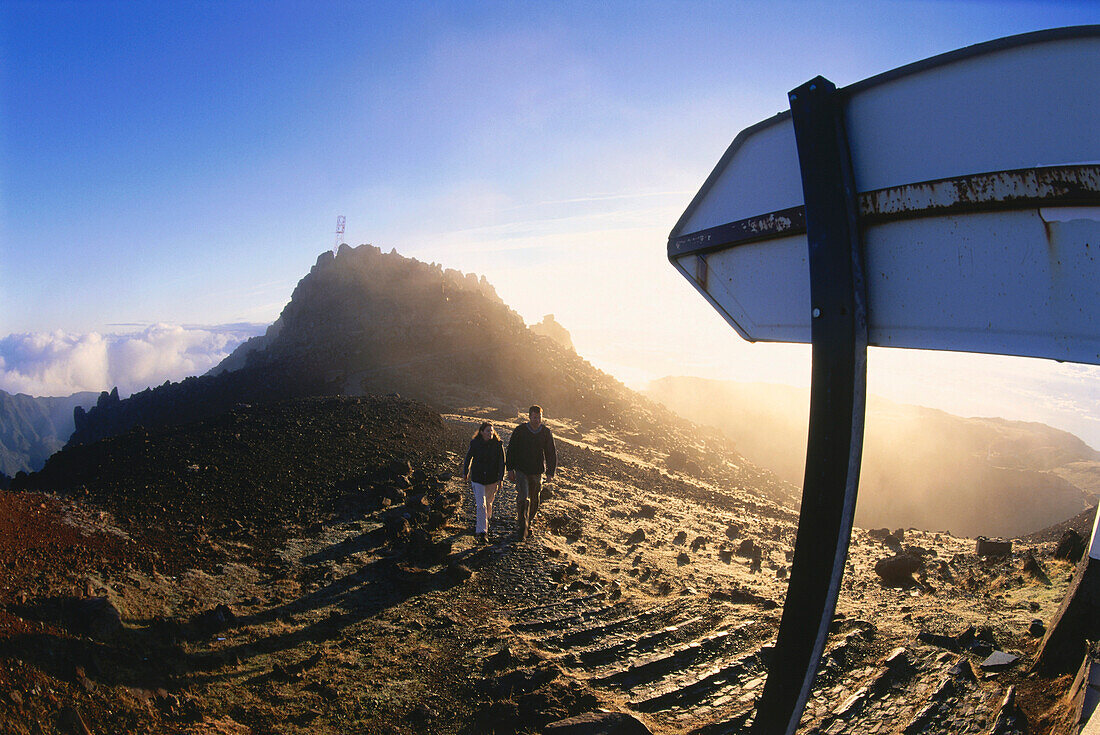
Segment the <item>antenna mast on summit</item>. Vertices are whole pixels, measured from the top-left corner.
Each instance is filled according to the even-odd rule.
[[[333,251],[335,253],[337,252],[345,232],[346,217],[343,215],[338,215],[337,220],[336,236]]]

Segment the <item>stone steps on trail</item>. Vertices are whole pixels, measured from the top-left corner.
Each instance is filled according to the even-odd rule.
[[[622,601],[611,604],[593,608],[583,607],[579,609],[567,612],[557,617],[551,617],[529,621],[514,622],[511,626],[515,632],[528,633],[549,630],[569,630],[581,628],[586,624],[596,621],[616,620],[630,614],[630,606],[628,602]]]
[[[514,610],[508,615],[512,630],[525,636],[533,646],[556,655],[559,665],[615,697],[626,697],[630,709],[682,727],[699,723],[707,734],[721,732],[725,722],[735,733],[745,723],[763,689],[773,644],[774,626],[739,614],[741,608],[677,602],[640,603],[627,599],[613,601],[603,592]],[[828,735],[984,732],[990,727],[1004,698],[1003,687],[984,681],[961,667],[959,655],[917,643],[882,654],[873,624],[845,619],[831,635],[799,729]],[[977,665],[972,657],[965,666]]]
[[[636,640],[638,631],[650,629],[659,622],[667,626],[676,612],[667,608],[655,607],[634,613],[630,612],[611,621],[595,620],[589,625],[583,625],[540,639],[538,645],[553,650],[568,649],[578,654],[595,645],[605,644],[610,640],[620,641],[623,635]]]
[[[742,685],[756,677],[763,670],[757,651],[752,651],[736,658],[712,664],[702,669],[696,668],[681,672],[665,681],[661,686],[642,691],[640,695],[630,701],[630,707],[639,711],[650,713],[679,708],[695,708],[701,706],[712,706],[732,705],[742,701],[752,702],[756,694]]]
[[[651,652],[664,643],[696,638],[714,627],[713,619],[703,616],[697,616],[687,620],[673,624],[639,636],[628,632],[584,649],[573,649],[570,656],[562,661],[566,664],[575,667],[583,667],[590,672],[620,661],[628,656],[635,657]]]
[[[574,597],[543,604],[520,608],[510,612],[510,617],[517,618],[535,619],[542,615],[549,614],[553,611],[559,611],[564,608],[569,608],[586,605],[593,605],[607,597],[605,592],[597,592],[586,596]]]
[[[700,637],[685,641],[680,641],[649,656],[631,659],[625,667],[621,665],[606,667],[603,671],[593,672],[592,682],[599,685],[628,690],[667,678],[671,675],[708,666],[741,642],[737,633],[752,624],[748,622],[736,627],[710,632]]]

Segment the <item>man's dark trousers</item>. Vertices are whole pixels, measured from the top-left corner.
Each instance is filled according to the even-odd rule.
[[[515,481],[517,496],[517,511],[518,533],[521,538],[525,538],[538,510],[540,499],[542,480],[542,474],[533,474],[529,475],[519,471],[515,471]]]

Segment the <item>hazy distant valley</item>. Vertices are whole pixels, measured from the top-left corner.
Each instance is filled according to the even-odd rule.
[[[944,530],[963,536],[991,535],[1020,536],[1058,522],[1096,504],[1100,489],[1100,453],[1070,434],[1045,425],[992,418],[963,418],[933,409],[896,404],[871,395],[868,406],[856,522],[864,527],[902,526]],[[645,394],[693,421],[718,428],[750,461],[774,471],[780,478],[801,486],[805,456],[810,392],[781,385],[737,383],[690,378],[667,378],[653,382]]]
[[[691,421],[595,369],[567,345],[568,332],[551,320],[528,328],[483,279],[371,247],[322,254],[268,333],[247,343],[211,373],[123,398],[106,393],[87,411],[76,411],[72,443],[0,496],[0,659],[0,725],[13,732],[363,733],[535,733],[554,720],[600,709],[630,713],[654,733],[740,732],[763,683],[786,589],[796,529],[805,431],[804,399],[752,387],[661,380],[650,393]],[[1020,534],[1076,516],[1094,496],[1097,454],[1061,431],[893,406],[872,406],[861,505],[869,526],[903,527],[888,536],[855,529],[832,635],[803,720],[803,731],[953,733],[1018,714],[1040,729],[1065,726],[1058,700],[1069,681],[1024,676],[1038,641],[1032,619],[1049,619],[1063,596],[1074,563],[1055,554],[1063,527],[1018,542],[1008,556],[977,557],[952,496],[984,492],[989,523],[1021,523]],[[488,548],[473,544],[470,492],[455,473],[476,423],[491,419],[506,436],[532,401],[544,405],[562,463],[531,541],[513,542],[514,488],[501,490]],[[871,462],[877,421],[910,451]],[[1017,655],[1020,663],[995,672],[979,666],[994,648]],[[902,575],[884,576],[878,570],[890,558],[912,563]],[[931,429],[938,442],[917,452],[912,438]],[[1004,704],[1011,685],[1020,704]],[[716,408],[709,415],[688,394]]]
[[[33,397],[22,394],[13,395],[0,390],[0,476],[12,477],[19,472],[30,472],[41,468],[48,457],[66,444],[74,429],[74,409],[78,407],[87,408],[94,404],[97,399],[96,393],[77,393],[67,397],[49,398]]]

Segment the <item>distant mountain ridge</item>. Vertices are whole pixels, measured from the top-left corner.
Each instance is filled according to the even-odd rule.
[[[1095,504],[1100,491],[1100,454],[1074,435],[1042,424],[991,418],[963,418],[934,409],[897,404],[873,397],[869,398],[856,521],[860,526],[913,526],[965,535],[1022,535],[1064,520]],[[677,377],[654,381],[645,394],[693,421],[719,428],[751,462],[775,471],[782,479],[802,485],[808,416],[808,390],[785,386]]]
[[[79,392],[66,397],[34,397],[24,394],[11,394],[0,390],[0,474],[12,477],[19,472],[30,472],[41,469],[48,457],[62,447],[67,442],[75,427],[73,410],[78,407],[88,407],[94,404],[99,394],[92,392]]]

